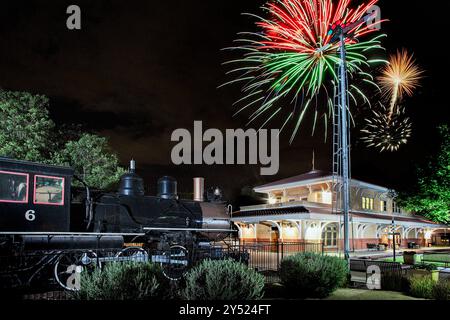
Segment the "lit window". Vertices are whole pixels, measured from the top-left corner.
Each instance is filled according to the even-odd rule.
[[[59,177],[43,176],[36,175],[34,183],[34,204],[59,205],[64,205],[64,178]]]
[[[21,203],[28,203],[28,191],[29,175],[27,174],[10,172],[4,171],[0,171],[0,202]]]
[[[380,203],[380,208],[382,212],[387,212],[387,201],[385,201],[381,200]]]
[[[338,227],[336,226],[338,225],[333,223],[333,224],[328,225],[324,230],[322,236],[324,243],[325,246],[330,247],[336,247],[337,245]]]
[[[332,204],[332,193],[330,192],[322,192],[322,202],[325,204]]]
[[[373,210],[374,208],[374,200],[373,198],[363,197],[362,198],[362,209],[367,210]]]

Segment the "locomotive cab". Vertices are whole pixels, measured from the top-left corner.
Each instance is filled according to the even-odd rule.
[[[72,177],[74,173],[73,169],[65,167],[41,164],[25,161],[16,160],[0,157],[0,232],[70,232],[70,192]]]

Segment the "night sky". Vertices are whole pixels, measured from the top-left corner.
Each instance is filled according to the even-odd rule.
[[[255,31],[254,20],[240,14],[244,12],[261,13],[259,7],[265,1],[220,1],[216,0],[160,1],[3,1],[0,13],[0,88],[44,94],[50,97],[52,118],[58,125],[76,123],[82,124],[84,129],[109,137],[111,146],[118,154],[124,167],[132,156],[138,163],[138,170],[145,179],[149,192],[154,194],[157,177],[167,174],[178,178],[180,192],[191,192],[192,186],[191,177],[204,175],[207,186],[220,185],[225,189],[227,197],[235,200],[241,188],[310,171],[313,148],[316,155],[316,169],[331,170],[331,143],[324,143],[324,130],[318,130],[315,137],[311,137],[311,128],[307,125],[301,130],[292,147],[287,144],[288,136],[284,136],[280,156],[280,170],[277,176],[259,176],[259,166],[171,166],[170,152],[175,143],[170,143],[170,134],[179,127],[193,131],[193,120],[202,120],[205,127],[222,129],[243,127],[247,121],[247,116],[232,117],[235,110],[231,104],[241,97],[238,85],[217,89],[219,85],[231,79],[224,74],[228,70],[222,63],[238,56],[220,49],[233,44],[237,31]],[[404,104],[413,123],[413,136],[408,144],[395,153],[381,153],[367,148],[358,141],[358,129],[353,129],[352,175],[356,178],[398,189],[408,188],[414,181],[414,168],[438,148],[436,126],[449,122],[448,103],[448,50],[450,1],[382,0],[379,4],[382,10],[382,17],[391,20],[383,25],[382,30],[389,37],[382,43],[391,54],[403,47],[412,52],[421,68],[426,70],[422,85],[414,97],[406,99]],[[71,31],[66,28],[66,8],[71,4],[80,5],[82,12],[82,31]],[[363,121],[360,110],[355,110],[356,121]]]

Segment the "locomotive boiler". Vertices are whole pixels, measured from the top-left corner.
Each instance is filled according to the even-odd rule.
[[[143,179],[136,173],[135,162],[131,162],[129,171],[121,177],[120,185],[116,192],[93,191],[80,179],[74,175],[74,170],[70,168],[22,161],[5,158],[0,158],[0,280],[15,267],[18,271],[37,269],[42,270],[45,264],[52,265],[54,276],[58,283],[66,288],[73,289],[67,281],[75,266],[80,265],[84,268],[96,264],[127,258],[150,260],[175,269],[175,274],[179,274],[190,263],[199,249],[211,246],[212,242],[221,241],[233,232],[226,204],[221,201],[203,201],[203,182],[199,185],[199,179],[194,180],[194,200],[179,199],[177,192],[177,181],[173,178],[166,176],[158,180],[157,196],[145,195]],[[77,193],[71,187],[73,179],[77,179],[86,187]],[[32,262],[16,257],[27,256],[31,253],[36,256]],[[25,276],[28,284],[36,274]],[[102,257],[102,250],[108,250],[108,256]],[[11,261],[21,264],[12,268]],[[177,278],[172,272],[171,278]],[[110,251],[115,252],[112,258]]]

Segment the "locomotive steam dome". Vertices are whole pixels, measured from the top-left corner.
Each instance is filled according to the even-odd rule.
[[[165,176],[158,180],[158,184],[157,188],[158,192],[157,196],[164,199],[178,199],[177,190],[177,181],[173,177]]]
[[[122,176],[120,181],[119,192],[120,195],[129,196],[144,196],[144,184],[143,180],[140,176],[135,173],[135,161],[131,159],[130,166],[130,171]]]

